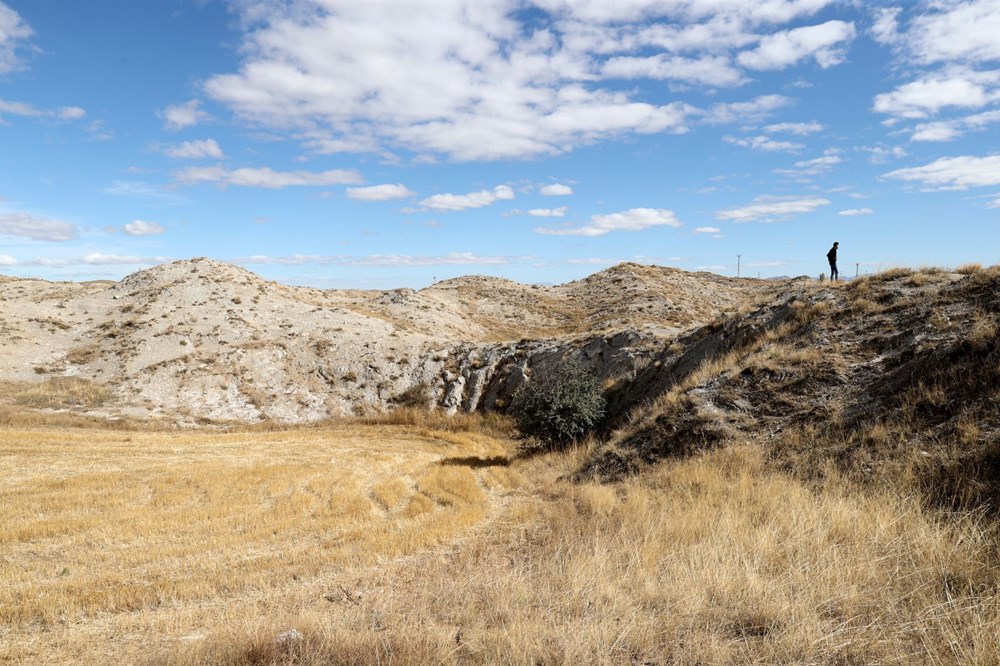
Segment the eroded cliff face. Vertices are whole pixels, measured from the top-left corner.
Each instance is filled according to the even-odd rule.
[[[632,381],[676,337],[766,292],[771,284],[627,263],[566,285],[540,286],[481,276],[448,280],[422,290],[362,291],[317,290],[271,283],[241,268],[202,258],[159,266],[129,276],[119,282],[65,283],[10,279],[0,282],[0,329],[4,342],[0,363],[0,381],[38,383],[70,376],[108,387],[111,398],[96,413],[224,421],[273,420],[292,423],[391,409],[400,405],[438,407],[448,411],[502,408],[524,381],[570,355],[588,359],[610,389]]]

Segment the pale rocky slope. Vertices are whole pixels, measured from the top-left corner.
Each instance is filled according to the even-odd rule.
[[[475,276],[447,280],[421,290],[401,289],[388,291],[322,290],[271,283],[244,269],[204,258],[158,266],[129,276],[119,282],[60,283],[0,277],[0,382],[38,382],[74,376],[108,387],[112,396],[97,413],[194,419],[300,422],[389,408],[401,402],[438,405],[449,410],[487,408],[502,404],[532,370],[557,361],[566,353],[585,355],[610,384],[635,374],[674,337],[774,288],[768,283],[624,263],[578,281],[556,286],[524,285],[499,278]]]

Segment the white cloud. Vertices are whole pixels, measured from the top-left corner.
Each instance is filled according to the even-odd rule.
[[[804,144],[787,141],[776,140],[764,135],[742,138],[735,137],[728,135],[723,137],[724,142],[739,146],[756,150],[769,151],[795,151],[805,148]]]
[[[750,205],[718,211],[715,215],[716,219],[731,220],[738,223],[745,222],[767,222],[787,219],[795,215],[812,212],[823,206],[831,204],[829,200],[819,197],[757,197]]]
[[[798,161],[794,163],[794,168],[788,169],[775,169],[774,172],[780,174],[796,178],[803,179],[821,175],[829,172],[834,166],[843,162],[843,159],[837,155],[833,154],[807,160]]]
[[[712,105],[704,115],[703,121],[710,124],[727,124],[735,122],[746,123],[754,122],[792,103],[791,99],[785,96],[776,94],[761,95],[746,102],[720,103]]]
[[[459,211],[474,208],[478,208],[490,205],[499,200],[508,200],[516,198],[513,189],[507,185],[496,186],[493,190],[484,190],[463,195],[447,194],[434,195],[421,201],[421,205],[431,209],[445,211]]]
[[[210,167],[189,167],[173,173],[174,181],[184,184],[194,184],[209,182],[227,185],[276,189],[293,186],[322,186],[342,184],[352,184],[361,182],[361,177],[357,172],[349,170],[331,170],[320,172],[297,171],[291,172],[278,172],[266,167],[256,168],[242,168],[230,170],[220,166]]]
[[[201,100],[193,99],[185,103],[169,106],[157,114],[165,121],[165,129],[176,131],[195,125],[204,120],[211,118],[209,114],[200,108]]]
[[[965,156],[941,158],[922,166],[895,170],[884,175],[885,177],[921,183],[929,189],[962,190],[972,187],[1000,185],[1000,154],[985,157]]]
[[[895,38],[909,57],[926,64],[956,62],[978,63],[1000,60],[1000,41],[996,37],[1000,32],[1000,3],[996,0],[936,0],[932,2],[923,2],[904,34],[895,33]]]
[[[176,205],[188,203],[187,199],[173,192],[166,190],[159,186],[143,181],[130,181],[116,180],[109,187],[104,189],[105,193],[113,195],[146,200],[157,204]]]
[[[3,114],[16,115],[26,117],[48,118],[67,121],[71,121],[81,119],[86,115],[86,111],[80,107],[72,106],[59,108],[54,110],[38,109],[32,105],[21,102],[17,102],[0,99],[0,124],[3,124]]]
[[[408,198],[417,194],[402,184],[384,184],[374,186],[353,188],[347,188],[346,192],[348,197],[352,199],[364,201],[381,201]]]
[[[163,233],[166,229],[157,223],[137,219],[121,227],[126,234],[135,236],[152,235]]]
[[[16,50],[33,34],[32,30],[19,14],[4,3],[0,1],[0,75],[19,69],[22,65]]]
[[[244,21],[239,66],[204,81],[202,92],[254,126],[289,132],[308,150],[321,153],[368,152],[403,159],[397,152],[412,151],[411,161],[443,156],[460,161],[506,159],[565,153],[585,145],[646,133],[684,133],[698,116],[711,123],[745,120],[773,110],[717,104],[707,111],[680,101],[664,100],[658,90],[629,83],[636,78],[664,80],[681,87],[715,88],[739,85],[749,80],[743,68],[774,69],[811,59],[826,68],[840,62],[855,26],[842,20],[784,30],[786,22],[807,20],[835,0],[767,0],[759,3],[736,0],[633,0],[611,3],[601,0],[447,0],[415,3],[390,0],[297,0],[293,2],[243,0],[233,3]],[[175,127],[193,120],[174,121]]]
[[[741,52],[737,58],[738,63],[753,70],[777,70],[784,69],[806,58],[814,58],[823,69],[843,62],[846,46],[855,36],[855,24],[837,20],[832,20],[822,24],[795,28],[763,37],[757,49]]]
[[[948,141],[960,137],[968,130],[980,130],[991,124],[1000,122],[1000,109],[980,113],[944,121],[937,121],[918,124],[911,135],[911,141],[924,141],[935,142]]]
[[[233,263],[241,265],[255,265],[272,264],[283,265],[328,264],[349,266],[398,267],[448,265],[503,265],[522,262],[532,258],[530,257],[479,255],[466,252],[457,252],[437,256],[403,255],[338,256],[316,255],[300,255],[282,256],[254,255],[233,260]]]
[[[875,213],[871,208],[861,208],[859,209],[848,209],[839,211],[837,215],[844,216],[852,216],[867,215]]]
[[[697,234],[717,234],[721,233],[721,229],[716,227],[706,226],[702,226],[694,229],[692,233]]]
[[[732,65],[731,59],[724,56],[706,56],[695,58],[673,55],[660,54],[655,56],[645,57],[621,56],[610,59],[605,63],[602,72],[605,76],[625,79],[642,78],[673,80],[719,87],[740,85],[747,80],[743,73]]]
[[[815,121],[808,122],[787,122],[768,125],[763,128],[765,132],[772,133],[790,133],[799,136],[803,136],[823,130],[825,126]]]
[[[567,196],[573,194],[573,189],[567,185],[556,183],[541,187],[539,191],[542,196]]]
[[[0,266],[11,266],[19,264],[15,258],[5,254],[0,254]]]
[[[592,216],[589,223],[581,227],[555,228],[535,228],[534,231],[541,234],[586,236],[590,237],[599,236],[616,231],[637,231],[658,226],[680,227],[682,224],[672,211],[663,209],[637,208],[621,212],[603,215],[596,215]]]
[[[559,208],[549,209],[531,209],[527,211],[528,215],[539,217],[564,217],[568,209],[569,208],[564,206]]]
[[[162,263],[171,260],[167,257],[144,257],[132,255],[126,255],[108,254],[97,252],[93,252],[85,255],[80,260],[83,264],[90,265],[150,265]]]
[[[907,151],[902,146],[895,146],[891,148],[881,145],[866,147],[860,147],[859,150],[870,153],[869,162],[873,164],[883,164],[887,162],[892,158],[902,158],[908,155]]]
[[[23,212],[16,212],[4,213],[0,212],[0,236],[6,235],[20,237],[38,241],[68,241],[77,238],[79,234],[77,227],[72,224]]]
[[[993,209],[1000,208],[1000,198],[997,198],[987,203],[987,207]]]
[[[171,145],[163,148],[163,153],[171,158],[180,159],[204,159],[208,158],[217,159],[224,159],[225,156],[221,148],[213,138],[204,140],[186,141],[176,145]]]
[[[875,111],[903,118],[925,118],[949,107],[970,108],[979,108],[998,98],[996,87],[1000,84],[1000,72],[977,72],[969,70],[951,70],[947,72],[931,74],[912,82],[903,85],[888,93],[876,95],[873,107]]]

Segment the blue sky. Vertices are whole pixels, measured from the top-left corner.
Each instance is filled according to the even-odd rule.
[[[891,266],[994,264],[1000,251],[1000,0],[939,0],[875,3],[826,0],[226,0],[0,0],[0,274],[71,280],[115,278],[164,261],[205,256],[239,264],[274,280],[325,287],[417,287],[460,274],[490,274],[536,283],[565,282],[625,260],[735,275],[738,255],[743,275],[819,275],[831,242],[840,241],[841,272],[869,272]]]

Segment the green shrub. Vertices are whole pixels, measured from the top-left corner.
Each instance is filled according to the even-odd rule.
[[[604,416],[606,405],[598,378],[589,367],[578,361],[565,361],[556,366],[551,372],[543,374],[524,385],[516,392],[511,402],[510,411],[522,433],[535,437],[548,446],[552,447],[566,444],[578,439],[594,428]]]

